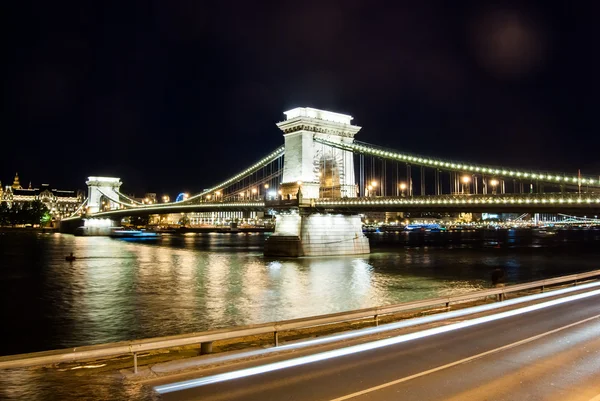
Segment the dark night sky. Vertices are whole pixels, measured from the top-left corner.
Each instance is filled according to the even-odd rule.
[[[17,170],[25,185],[31,180],[35,186],[45,181],[61,188],[84,188],[87,175],[114,175],[122,178],[125,192],[196,192],[232,175],[284,142],[275,123],[284,119],[283,111],[303,105],[351,114],[362,128],[356,139],[420,154],[504,165],[600,174],[598,122],[598,31],[594,13],[585,1],[380,1],[376,0],[302,1],[155,1],[3,2],[4,58],[0,178],[6,186]]]

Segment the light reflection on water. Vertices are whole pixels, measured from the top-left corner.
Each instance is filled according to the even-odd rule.
[[[526,247],[519,249],[471,248],[461,245],[405,248],[391,236],[373,238],[371,255],[324,258],[276,259],[262,257],[263,236],[217,234],[182,236],[167,236],[155,242],[120,241],[101,237],[77,237],[55,234],[8,234],[0,236],[0,300],[3,306],[0,316],[3,322],[11,322],[10,330],[2,332],[6,341],[0,343],[0,354],[10,354],[189,332],[323,314],[441,296],[459,294],[489,286],[490,271],[501,266],[506,269],[509,282],[515,283],[597,268],[598,251]],[[46,399],[31,394],[48,394],[48,383],[72,382],[59,372],[27,371],[17,370],[0,377],[0,398]],[[127,398],[149,399],[143,389],[123,386],[113,378],[86,378],[81,380],[92,395],[98,386],[121,395],[127,393]],[[72,386],[65,386],[63,399],[75,398]],[[71,251],[78,257],[74,263],[65,262],[65,258]],[[19,390],[21,383],[30,384]],[[19,391],[29,392],[26,398]]]
[[[53,370],[35,369],[4,370],[0,376],[0,400],[7,400],[47,401],[52,400],[68,401],[73,400],[95,401],[118,400],[141,401],[159,401],[159,397],[151,388],[127,381],[116,375],[101,375],[77,374],[70,372],[62,372]]]
[[[550,252],[546,249],[481,249],[433,247],[378,249],[375,240],[372,254],[360,256],[290,259],[272,259],[261,256],[264,236],[215,234],[186,236],[168,236],[153,242],[121,241],[103,237],[77,237],[55,234],[7,234],[0,237],[0,250],[4,256],[0,276],[0,295],[3,305],[19,304],[20,310],[3,308],[0,318],[14,323],[9,335],[14,341],[0,345],[2,354],[19,353],[181,333],[323,314],[466,292],[488,286],[490,272],[497,267],[506,267],[510,282],[520,282],[571,271],[573,265],[568,251]],[[584,255],[578,262],[578,271],[594,269],[595,256],[586,259]],[[78,259],[70,264],[63,257],[72,251]]]

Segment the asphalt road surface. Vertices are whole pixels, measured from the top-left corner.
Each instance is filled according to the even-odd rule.
[[[359,401],[370,400],[541,400],[600,401],[600,294],[470,326],[449,329],[458,322],[444,326],[448,331],[313,362],[244,377],[226,380],[162,394],[162,400],[265,400],[316,400],[341,401],[346,399]]]

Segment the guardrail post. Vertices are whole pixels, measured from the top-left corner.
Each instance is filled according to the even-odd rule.
[[[134,374],[137,374],[138,372],[138,365],[137,356],[137,352],[135,352],[133,353],[134,367]]]
[[[378,315],[376,315],[378,314],[374,315],[374,318],[375,326],[378,326]]]
[[[278,345],[278,332],[276,331],[273,332],[274,336],[274,346],[277,347]]]
[[[201,344],[200,355],[208,354],[212,353],[212,341],[210,342],[202,342]]]

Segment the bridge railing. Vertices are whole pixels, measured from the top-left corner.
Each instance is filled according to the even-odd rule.
[[[316,202],[317,206],[340,205],[379,205],[383,206],[390,205],[426,205],[428,204],[440,206],[447,205],[451,206],[461,204],[469,205],[478,204],[482,205],[487,204],[493,204],[497,205],[508,204],[543,205],[549,206],[564,205],[596,205],[600,204],[600,195],[596,194],[558,193],[550,193],[538,194],[526,193],[524,194],[506,194],[492,195],[488,194],[434,195],[430,195],[406,197],[372,197],[324,199],[318,199]]]
[[[539,288],[542,292],[547,287],[572,283],[576,284],[581,281],[600,277],[600,269],[589,272],[576,274],[503,287],[477,291],[455,296],[443,297],[337,313],[313,317],[303,318],[194,333],[88,346],[57,350],[14,355],[0,357],[0,369],[7,369],[46,365],[77,361],[101,359],[129,354],[133,356],[134,370],[137,374],[137,353],[199,344],[206,345],[216,341],[258,335],[272,334],[275,346],[278,345],[278,332],[345,322],[362,319],[373,318],[376,325],[380,316],[443,305],[447,308],[451,304],[486,298],[492,296],[504,298],[506,294]]]
[[[318,201],[359,201],[380,200],[434,200],[438,199],[443,200],[464,200],[487,199],[496,201],[498,199],[515,199],[519,198],[532,200],[537,199],[554,199],[557,201],[561,199],[576,201],[580,199],[585,202],[588,199],[595,201],[600,198],[600,195],[594,192],[572,193],[548,192],[546,193],[527,193],[479,194],[460,193],[450,194],[402,196],[372,196],[336,198],[319,198]]]

